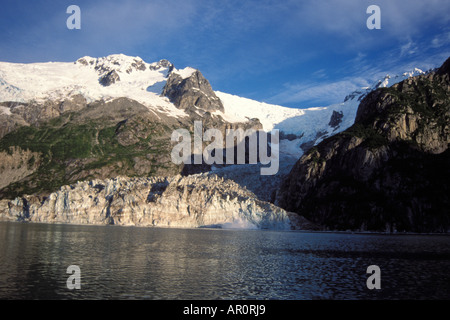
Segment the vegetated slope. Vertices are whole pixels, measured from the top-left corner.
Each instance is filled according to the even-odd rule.
[[[22,126],[4,136],[0,141],[0,154],[7,158],[20,151],[24,154],[29,154],[29,157],[11,167],[1,166],[0,171],[2,176],[10,176],[12,169],[27,168],[28,175],[10,183],[2,188],[0,193],[3,198],[11,198],[25,194],[47,194],[64,185],[87,179],[114,177],[120,175],[136,176],[167,175],[177,174],[182,169],[170,162],[170,134],[179,123],[163,114],[152,114],[143,106],[132,100],[122,98],[106,103],[92,103],[79,111],[65,113],[60,116],[33,126]]]

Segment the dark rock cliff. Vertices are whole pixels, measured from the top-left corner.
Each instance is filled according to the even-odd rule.
[[[184,109],[188,114],[193,113],[197,113],[199,108],[203,112],[225,111],[223,105],[212,89],[210,84],[207,79],[204,78],[200,71],[195,71],[192,75],[183,79],[178,73],[171,73],[164,88],[162,95],[167,97],[180,109]]]
[[[287,210],[297,212],[314,222],[322,225],[324,229],[337,230],[401,231],[416,232],[450,232],[449,188],[450,172],[450,153],[448,149],[450,138],[449,120],[450,116],[450,58],[437,70],[428,74],[410,78],[391,87],[376,90],[367,95],[360,104],[354,125],[344,132],[329,138],[313,148],[298,161],[279,190],[275,203]]]

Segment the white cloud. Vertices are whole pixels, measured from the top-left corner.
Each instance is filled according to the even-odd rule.
[[[373,32],[380,37],[394,37],[399,39],[413,36],[421,32],[425,26],[438,23],[444,25],[448,24],[450,20],[450,1],[446,0],[405,0],[358,0],[329,0],[311,1],[287,1],[295,15],[296,19],[285,19],[289,29],[300,34],[316,33],[321,34],[325,32],[341,37],[352,37],[354,42],[363,42],[367,35],[366,19],[370,16],[365,12],[369,5],[377,4],[381,10],[381,26],[382,32]]]
[[[285,84],[285,89],[281,92],[270,98],[266,101],[270,103],[282,104],[299,103],[298,107],[306,107],[301,103],[311,103],[316,104],[313,106],[325,106],[334,103],[342,102],[346,95],[354,91],[371,85],[367,80],[356,76],[355,78],[336,81],[325,82],[305,82],[294,84]]]
[[[320,69],[311,74],[312,77],[318,79],[326,79],[327,77],[326,69]]]
[[[400,47],[400,56],[402,57],[406,55],[410,55],[416,53],[418,49],[417,45],[411,40],[408,41],[408,42]]]
[[[332,80],[324,81],[318,77],[314,78],[313,76],[316,72],[311,75],[311,79],[307,81],[300,81],[296,83],[289,83],[284,85],[280,92],[270,97],[267,102],[280,105],[287,104],[296,104],[300,107],[324,106],[342,102],[345,96],[356,90],[366,87],[370,87],[377,81],[387,75],[398,75],[408,71],[412,71],[416,68],[426,71],[440,66],[449,56],[449,52],[439,52],[425,55],[419,54],[422,51],[418,49],[421,44],[417,44],[409,40],[406,44],[397,49],[392,50],[373,60],[369,57],[363,54],[359,53],[353,58],[342,64],[340,68],[333,71],[346,75],[341,78],[335,77],[335,81]]]
[[[431,47],[434,48],[440,48],[445,46],[450,45],[450,31],[448,31],[441,34],[435,36],[431,41]]]

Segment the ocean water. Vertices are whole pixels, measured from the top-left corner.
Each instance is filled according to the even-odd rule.
[[[166,229],[108,226],[83,226],[0,222],[0,299],[129,299],[172,300],[261,300],[265,299],[294,300],[333,299],[339,300],[404,299],[450,299],[450,237],[443,235],[405,235],[287,232],[262,230],[186,229]],[[371,264],[380,267],[380,289],[368,289],[367,280],[372,275],[366,272]],[[67,280],[73,275],[66,270],[71,265],[79,266],[80,289],[68,289]]]

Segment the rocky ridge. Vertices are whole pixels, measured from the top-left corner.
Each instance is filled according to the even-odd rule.
[[[224,112],[223,104],[213,91],[209,82],[203,76],[200,71],[194,70],[188,77],[184,78],[179,73],[173,72],[171,73],[163,90],[162,95],[167,97],[179,108],[185,110],[190,114],[201,111],[201,115],[205,112],[212,112],[219,111]]]
[[[343,132],[325,140],[305,154],[296,164],[278,192],[275,204],[279,205],[287,210],[296,212],[330,230],[445,232],[450,231],[449,200],[449,184],[450,174],[448,165],[450,158],[448,147],[450,140],[450,58],[436,71],[407,79],[389,88],[378,89],[365,96],[358,109],[355,124]]]

